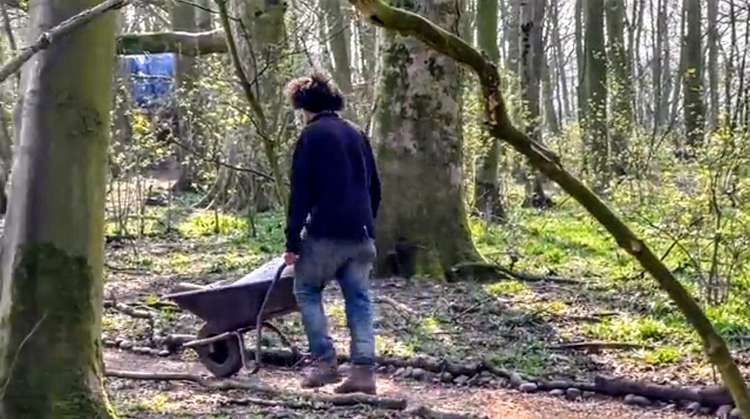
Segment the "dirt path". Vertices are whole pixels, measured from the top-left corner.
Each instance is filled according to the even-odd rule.
[[[630,408],[619,401],[605,398],[595,398],[579,402],[571,402],[544,394],[524,394],[504,389],[489,389],[447,386],[381,376],[379,380],[380,395],[408,399],[410,404],[420,404],[444,411],[482,415],[492,418],[534,419],[541,418],[683,418],[688,416],[671,408],[650,409]],[[322,412],[302,411],[289,411],[282,408],[262,409],[252,406],[233,406],[221,401],[226,396],[240,398],[244,395],[236,392],[223,394],[207,392],[195,385],[188,383],[140,382],[114,379],[108,381],[109,392],[124,416],[137,418],[198,417],[204,418],[275,417],[407,417],[399,414],[361,409],[334,409]],[[185,372],[204,375],[205,371],[199,363],[174,359],[143,356],[116,350],[105,350],[104,358],[108,369],[172,372]],[[267,384],[278,387],[297,390],[297,371],[273,368],[261,371],[257,378],[240,375],[244,379],[258,379]]]

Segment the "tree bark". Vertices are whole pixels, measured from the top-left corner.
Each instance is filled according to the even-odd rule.
[[[487,219],[501,221],[505,219],[506,215],[501,194],[499,181],[500,145],[498,140],[483,132],[483,141],[486,146],[480,159],[475,181],[474,207]],[[498,22],[498,8],[497,0],[480,0],[478,4],[477,17],[477,35],[478,47],[485,52],[490,60],[494,63],[498,63],[500,58],[497,42]]]
[[[604,0],[586,0],[585,41],[585,64],[584,81],[586,106],[583,120],[584,128],[584,138],[590,158],[587,167],[594,181],[594,189],[598,192],[602,192],[607,188],[610,177],[609,158],[610,152],[609,148],[607,118],[607,74],[606,55],[604,39]]]
[[[684,103],[683,109],[686,133],[686,148],[680,151],[682,156],[691,157],[695,155],[696,148],[703,144],[704,132],[704,115],[702,70],[703,66],[702,60],[701,21],[701,7],[700,0],[684,0],[684,7],[686,11],[686,33],[683,45],[686,63],[686,68],[683,75]]]
[[[396,31],[404,35],[414,36],[433,48],[472,68],[479,78],[482,86],[487,123],[493,135],[505,141],[529,159],[530,163],[540,170],[557,183],[578,202],[601,224],[605,227],[621,247],[637,260],[646,271],[653,276],[674,302],[702,339],[707,356],[717,367],[736,404],[740,410],[743,418],[750,419],[750,397],[742,375],[735,364],[725,343],[689,292],[647,245],[591,190],[564,168],[559,158],[547,148],[531,139],[512,125],[503,99],[496,67],[473,48],[457,37],[419,16],[387,5],[380,0],[349,0],[369,21]]]
[[[707,38],[708,48],[708,67],[710,94],[710,101],[708,122],[709,130],[714,131],[718,126],[720,102],[719,101],[719,72],[718,55],[719,51],[718,14],[718,0],[707,0],[708,28]]]
[[[626,49],[624,37],[625,5],[622,0],[607,0],[606,13],[608,37],[608,57],[610,72],[608,91],[611,102],[612,114],[610,119],[611,135],[610,142],[612,169],[616,175],[625,175],[628,166],[627,157],[627,141],[633,127],[633,113],[632,109],[633,97],[632,80],[630,79],[631,67],[629,60],[629,55]]]
[[[543,35],[546,0],[531,0],[523,3],[521,15],[523,39],[521,83],[526,129],[526,134],[538,142],[542,143],[542,120],[540,99],[542,74],[545,63]],[[543,178],[532,170],[532,175],[525,174],[526,194],[523,206],[543,209],[551,207],[552,203],[545,193],[543,185]]]
[[[326,14],[328,33],[328,39],[330,40],[334,69],[333,73],[334,79],[344,94],[349,94],[352,92],[351,69],[349,46],[350,39],[349,20],[344,18],[341,3],[337,0],[322,0],[321,2]]]
[[[377,111],[375,134],[378,162],[383,190],[383,207],[378,216],[377,230],[379,259],[377,266],[379,274],[421,275],[442,277],[450,268],[460,262],[480,259],[470,235],[463,196],[463,141],[461,133],[461,83],[458,65],[452,60],[428,48],[418,41],[389,33],[384,47],[380,94],[383,105]],[[454,0],[420,0],[408,3],[415,13],[423,13],[455,35],[458,29],[458,2]],[[414,267],[393,269],[393,261],[397,251],[411,255]]]
[[[2,244],[2,289],[0,299],[0,416],[10,418],[85,417],[114,418],[103,387],[100,333],[101,325],[104,207],[107,152],[114,63],[114,16],[110,14],[89,23],[34,57],[25,67],[22,78],[26,98],[19,112],[19,144],[12,174],[10,202]],[[40,0],[30,2],[29,41],[78,12],[99,4],[99,0],[73,0],[58,2]]]

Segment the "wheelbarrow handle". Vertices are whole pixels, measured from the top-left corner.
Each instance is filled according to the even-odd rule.
[[[263,316],[266,306],[277,282],[280,280],[283,273],[287,266],[286,263],[282,263],[278,268],[274,277],[266,292],[265,296],[256,316],[256,342],[255,361],[255,365],[251,373],[252,374],[257,373],[261,366],[261,348],[262,330],[264,321]]]

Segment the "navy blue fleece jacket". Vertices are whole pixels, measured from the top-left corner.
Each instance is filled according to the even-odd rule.
[[[303,130],[294,149],[291,176],[291,187],[286,234],[286,248],[288,252],[299,253],[301,242],[300,236],[303,226],[310,237],[349,240],[360,240],[374,237],[374,224],[381,198],[380,182],[371,146],[364,133],[353,124],[343,119],[333,112],[317,114]]]

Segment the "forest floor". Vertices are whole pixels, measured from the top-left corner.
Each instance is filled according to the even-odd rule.
[[[377,354],[406,360],[424,357],[467,363],[488,360],[497,366],[533,376],[589,382],[600,374],[674,385],[703,385],[715,383],[713,371],[701,355],[699,342],[675,311],[653,286],[599,231],[575,211],[562,208],[553,216],[533,212],[514,222],[513,229],[488,227],[474,221],[472,227],[478,247],[488,258],[520,271],[570,280],[524,281],[504,279],[450,283],[429,279],[376,279],[373,284],[376,307]],[[171,334],[195,334],[202,324],[192,314],[159,304],[159,298],[181,282],[208,284],[218,280],[238,278],[278,254],[283,244],[283,219],[275,214],[261,214],[255,221],[256,237],[250,237],[246,220],[229,215],[209,213],[182,209],[171,214],[172,231],[135,239],[111,235],[107,247],[105,300],[129,304],[153,314],[154,324],[111,307],[104,310],[103,329],[106,368],[208,375],[191,350],[160,357],[141,348],[154,346],[151,338]],[[571,401],[545,393],[527,394],[508,389],[506,380],[495,377],[434,374],[426,371],[382,366],[379,370],[380,391],[384,396],[403,397],[436,409],[502,418],[688,417],[684,407],[657,402],[648,407],[631,407],[612,397],[585,395]],[[360,407],[304,410],[289,407],[235,406],[230,400],[248,396],[237,392],[211,391],[186,382],[150,382],[110,379],[107,384],[115,405],[125,417],[406,417],[404,413]],[[326,309],[331,322],[334,343],[341,353],[347,353],[348,342],[342,298],[334,283],[326,292]],[[301,391],[297,385],[298,369],[269,366],[256,377],[239,376],[287,390]],[[727,309],[709,313],[724,333],[733,332],[732,348],[740,348],[748,320]],[[278,320],[277,325],[300,347],[305,347],[299,316],[295,313]],[[626,343],[630,348],[609,350],[580,350],[556,348],[559,344],[595,341]],[[740,365],[747,366],[750,359],[744,351],[736,351]],[[161,220],[145,228],[146,233],[158,230]],[[274,338],[269,338],[270,347],[282,347]]]

